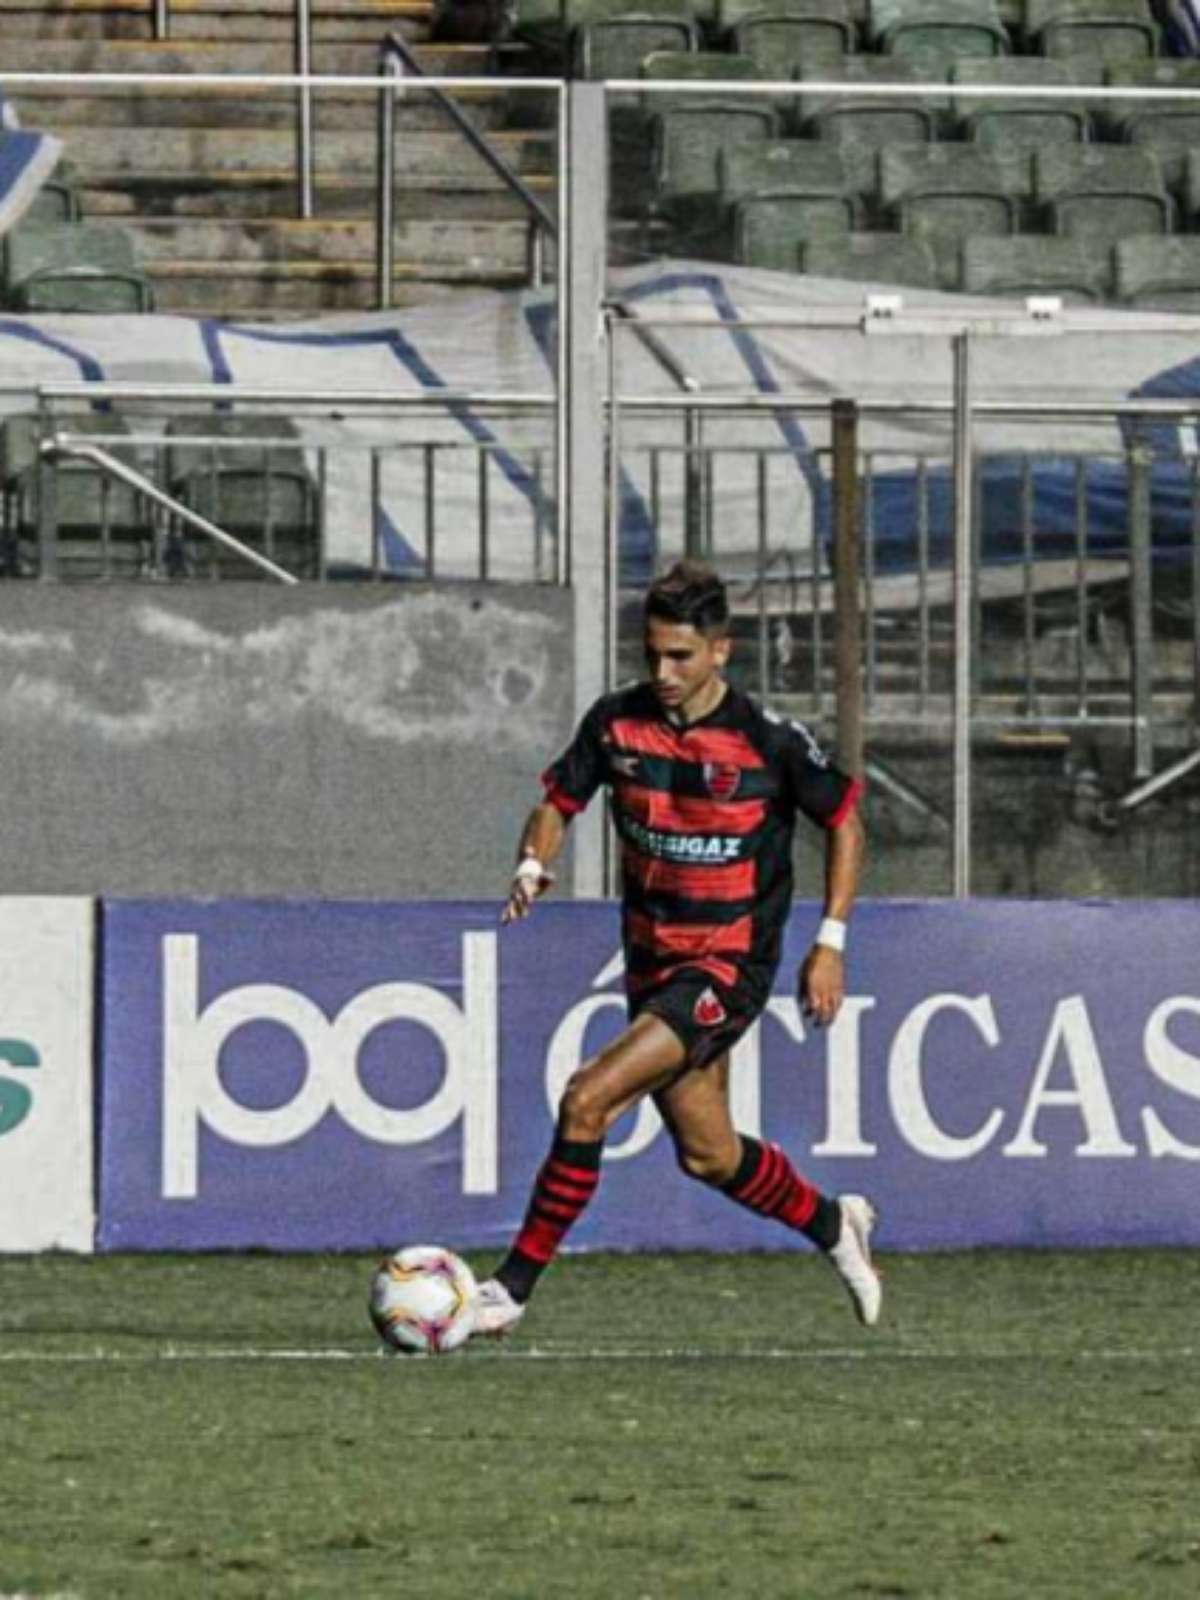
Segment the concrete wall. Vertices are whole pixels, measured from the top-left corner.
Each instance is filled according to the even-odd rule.
[[[282,588],[230,583],[181,587],[0,586],[0,738],[3,754],[0,880],[6,894],[456,897],[500,895],[508,880],[515,838],[545,763],[570,736],[573,660],[569,593],[545,588],[398,590],[366,586]]]

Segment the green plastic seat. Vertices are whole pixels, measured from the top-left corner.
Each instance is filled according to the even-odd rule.
[[[1034,52],[1045,56],[1064,59],[1079,67],[1086,63],[1107,67],[1155,58],[1159,48],[1158,29],[1147,0],[1027,0],[1025,34]]]
[[[719,26],[724,27],[730,48],[756,61],[763,76],[778,79],[790,77],[802,70],[814,75],[837,66],[857,49],[857,28],[841,0],[727,0],[719,6]]]
[[[923,237],[937,248],[975,234],[1007,235],[1017,231],[1032,184],[1029,153],[1020,150],[1004,154],[978,145],[918,144],[884,148],[879,155],[880,200],[885,211],[892,213],[901,231]]]
[[[168,491],[186,506],[299,576],[315,575],[319,545],[317,495],[300,444],[294,423],[285,416],[224,413],[188,414],[170,419],[166,426],[165,474]],[[178,543],[184,569],[197,572],[219,570],[223,576],[261,577],[259,568],[182,523]]]
[[[1174,209],[1163,182],[1161,168],[1153,151],[1137,146],[1062,145],[1038,151],[1033,157],[1036,199],[1048,215],[1051,232],[1112,242],[1128,234],[1168,233],[1173,229]]]
[[[748,57],[721,51],[697,51],[691,52],[664,50],[647,55],[641,62],[638,76],[644,80],[664,82],[674,81],[711,87],[718,98],[722,83],[760,81],[762,75],[754,61]],[[659,112],[666,106],[677,104],[693,104],[703,97],[692,92],[681,92],[677,95],[648,94],[643,97],[645,109]]]
[[[29,313],[43,311],[121,314],[153,311],[153,292],[148,280],[139,272],[129,234],[115,226],[63,223],[31,223],[19,225],[4,236],[4,294],[11,309]]]
[[[955,117],[968,141],[1006,149],[1017,145],[1032,149],[1056,142],[1078,142],[1090,137],[1089,105],[1081,93],[1077,100],[1033,94],[1029,96],[954,94],[952,101]],[[1027,57],[1003,57],[989,61],[961,60],[951,70],[951,84],[965,88],[973,86],[1024,87],[1065,89],[1079,85],[1069,66],[1061,61]]]
[[[1165,182],[1170,189],[1178,188],[1183,180],[1187,149],[1200,146],[1200,60],[1164,60],[1109,67],[1105,81],[1115,88],[1195,89],[1196,100],[1125,100],[1105,102],[1104,119],[1111,137],[1151,148],[1157,153]]]
[[[964,58],[995,58],[1009,53],[1009,39],[994,0],[870,0],[867,35],[874,50],[913,61],[923,71],[939,75]]]
[[[800,270],[799,246],[803,240],[849,233],[853,220],[853,205],[850,197],[777,194],[752,194],[738,200],[733,206],[733,258],[738,264],[781,271],[796,272]]]
[[[724,209],[719,196],[721,154],[733,148],[775,139],[779,133],[777,115],[769,105],[746,99],[739,103],[700,102],[692,104],[672,104],[650,117],[652,215],[685,232],[704,232],[717,229],[723,225]]]
[[[692,52],[699,49],[699,36],[697,26],[689,19],[631,13],[601,19],[576,27],[571,34],[571,68],[573,76],[589,80],[626,79],[638,77],[643,60],[657,51]]]
[[[934,104],[915,96],[855,95],[858,85],[915,84],[924,81],[921,72],[910,62],[894,58],[862,55],[847,57],[836,72],[804,72],[792,110],[795,133],[877,149],[896,142],[911,142],[932,139],[944,102]],[[846,88],[835,93],[803,89],[804,79],[819,78],[844,84]]]
[[[119,442],[131,430],[119,413],[90,411],[54,417],[53,423],[35,413],[8,416],[0,433],[0,482],[3,486],[8,533],[23,553],[24,570],[39,571],[43,563],[39,545],[44,508],[54,528],[61,577],[128,577],[147,571],[153,562],[154,522],[152,507],[134,488],[94,463],[64,455],[43,460],[39,451],[42,439],[55,432],[96,437],[94,442],[114,458],[136,468],[138,464],[133,447]]]
[[[800,245],[800,267],[802,272],[813,276],[873,284],[882,287],[895,285],[931,289],[939,288],[940,275],[936,254],[928,241],[893,233],[868,231],[850,233],[841,237],[825,236],[804,241]]]
[[[1082,238],[1029,235],[1014,237],[970,237],[963,240],[961,289],[965,292],[1009,298],[1024,298],[1040,295],[1056,296],[1068,304],[1100,304],[1111,298],[1113,290],[1113,270],[1111,253]]]
[[[817,141],[786,139],[736,146],[720,153],[718,167],[720,195],[727,206],[748,195],[782,193],[815,197],[846,197],[857,225],[864,209],[865,196],[874,189],[875,173],[874,153]]]
[[[1118,241],[1114,247],[1116,295],[1124,304],[1138,309],[1200,313],[1200,236],[1173,236],[1149,235],[1127,237]]]

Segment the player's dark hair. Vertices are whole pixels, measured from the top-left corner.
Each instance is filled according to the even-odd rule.
[[[652,617],[679,625],[690,625],[707,634],[723,634],[728,630],[729,610],[725,585],[715,570],[704,562],[683,558],[652,583],[646,595],[644,611],[647,619]]]

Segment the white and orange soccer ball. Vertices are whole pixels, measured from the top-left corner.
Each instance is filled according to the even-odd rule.
[[[477,1285],[471,1270],[461,1258],[445,1248],[433,1246],[409,1246],[394,1253],[381,1262],[372,1279],[369,1303],[371,1320],[385,1344],[402,1354],[444,1354],[462,1348],[472,1333]]]

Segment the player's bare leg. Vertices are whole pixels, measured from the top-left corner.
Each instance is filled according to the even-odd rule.
[[[827,1198],[797,1172],[781,1149],[738,1134],[730,1116],[728,1097],[729,1058],[727,1054],[706,1066],[688,1069],[654,1096],[674,1142],[680,1166],[686,1174],[721,1190],[737,1203],[802,1232],[822,1250],[848,1291],[858,1320],[872,1326],[879,1318],[882,1295],[880,1281],[871,1261],[870,1236],[876,1219],[873,1205],[860,1195]]]
[[[573,1073],[560,1103],[555,1136],[549,1155],[538,1173],[525,1220],[507,1257],[492,1277],[480,1285],[476,1308],[476,1333],[489,1336],[501,1336],[515,1327],[542,1272],[553,1258],[567,1232],[589,1202],[598,1183],[604,1138],[623,1113],[676,1078],[685,1061],[684,1045],[659,1017],[643,1012],[617,1039]]]

